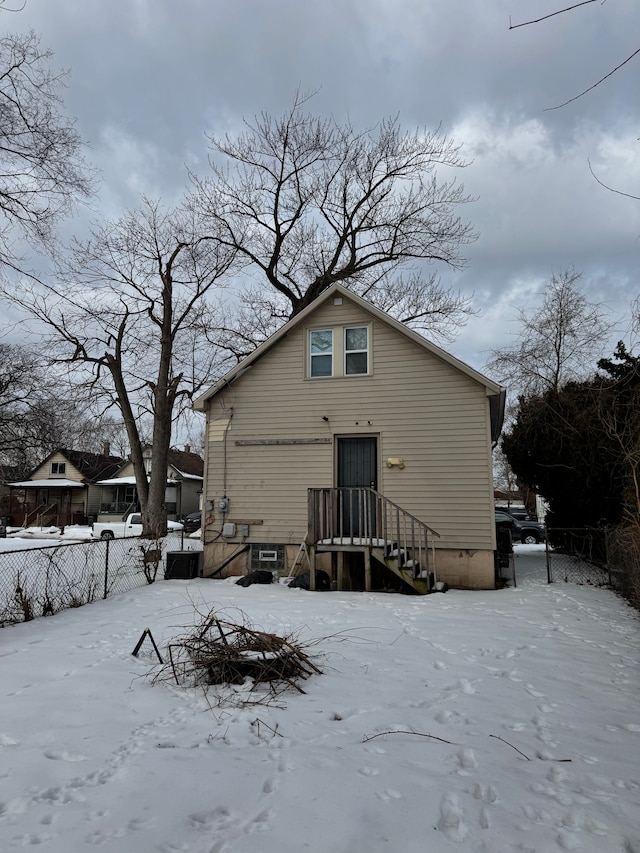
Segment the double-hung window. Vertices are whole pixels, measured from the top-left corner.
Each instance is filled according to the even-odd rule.
[[[51,462],[51,475],[64,475],[66,472],[66,463],[62,462]]]
[[[320,330],[312,330],[310,334],[310,373],[311,377],[324,377],[333,375],[333,332],[330,328]]]
[[[369,325],[337,325],[332,328],[314,329],[309,331],[308,346],[309,363],[308,376],[312,378],[332,377],[337,378],[351,376],[368,376],[371,371],[371,329]]]
[[[345,361],[344,371],[346,375],[363,374],[367,374],[369,369],[368,362],[368,326],[345,327],[344,349]]]

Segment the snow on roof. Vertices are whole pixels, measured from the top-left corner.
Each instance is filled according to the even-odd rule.
[[[105,480],[101,480],[96,483],[96,485],[106,486],[113,485],[136,485],[136,480],[135,476],[126,476],[124,477],[119,477]],[[172,479],[167,479],[167,484],[174,485],[178,482]]]
[[[61,478],[57,478],[53,479],[47,479],[31,480],[9,483],[10,487],[29,488],[85,488],[85,484],[77,481]]]

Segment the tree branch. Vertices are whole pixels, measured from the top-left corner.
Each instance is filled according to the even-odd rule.
[[[572,10],[581,6],[587,5],[596,1],[598,0],[581,0],[582,1],[572,5],[543,16],[537,19],[528,20],[518,24],[511,24],[511,16],[509,16],[509,30],[521,27],[539,23],[550,18]],[[597,1],[601,3],[602,0]]]

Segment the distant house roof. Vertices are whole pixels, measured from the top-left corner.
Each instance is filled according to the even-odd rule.
[[[118,469],[122,462],[122,458],[109,455],[90,453],[82,451],[66,450],[61,449],[59,452],[64,454],[69,461],[82,473],[84,478],[93,482],[97,480],[111,476]]]
[[[203,478],[204,470],[204,461],[199,454],[186,450],[182,451],[175,449],[169,449],[168,464],[185,477]]]
[[[120,457],[62,448],[57,448],[34,469],[29,476],[31,480],[34,473],[42,468],[55,454],[61,454],[81,473],[84,483],[94,483],[98,480],[112,476],[118,469],[123,461]]]
[[[204,472],[204,461],[200,455],[189,450],[179,450],[171,448],[168,453],[168,467],[174,470],[180,480],[195,479],[202,480]],[[130,469],[131,460],[129,459],[121,462],[112,473],[99,481],[97,485],[115,485],[136,484],[135,475],[128,475],[120,476],[117,471]],[[151,452],[151,447],[146,447],[143,452],[148,457]],[[166,484],[174,484],[179,481],[169,478]]]

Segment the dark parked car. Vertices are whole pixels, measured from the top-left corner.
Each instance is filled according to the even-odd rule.
[[[513,541],[528,544],[533,544],[545,541],[546,535],[544,526],[538,522],[527,520],[519,520],[510,514],[506,512],[495,510],[495,520],[497,528],[509,528]]]
[[[536,514],[530,512],[524,508],[520,507],[510,507],[496,506],[495,510],[505,513],[512,516],[519,521],[538,521],[538,518]]]
[[[183,517],[182,521],[185,533],[189,534],[201,529],[201,512],[197,511],[189,514]]]

